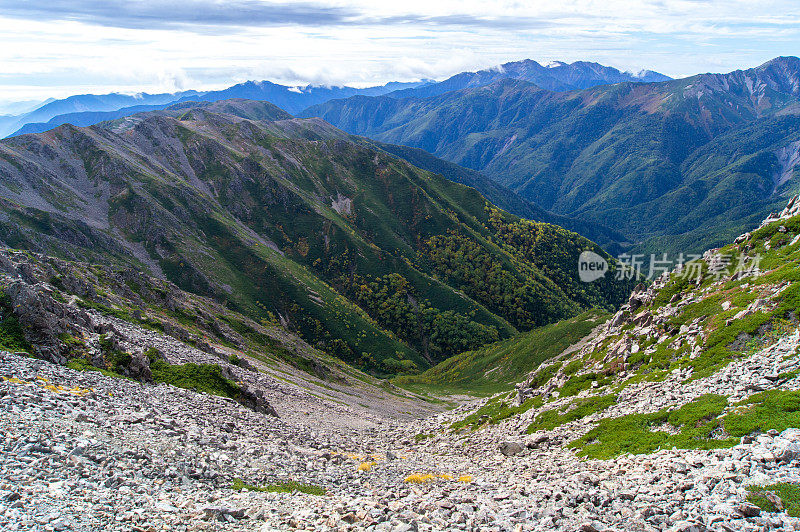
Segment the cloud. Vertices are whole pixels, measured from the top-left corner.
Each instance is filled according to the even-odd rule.
[[[409,13],[377,15],[371,10],[360,7],[329,6],[318,3],[268,3],[258,0],[233,0],[225,2],[214,0],[196,0],[155,2],[149,0],[53,0],[46,2],[19,0],[0,0],[0,12],[4,17],[43,21],[73,21],[98,26],[137,29],[178,29],[200,33],[211,33],[238,28],[251,28],[285,26],[307,26],[311,27],[350,26],[422,25],[434,27],[450,27],[500,29],[541,29],[555,25],[552,15],[548,19],[531,16],[479,14],[450,14],[434,15]]]
[[[795,53],[800,45],[800,4],[793,0],[693,0],[479,0],[245,0],[0,0],[0,99],[25,100],[85,92],[162,92],[183,88],[220,89],[245,80],[267,79],[286,85],[322,84],[363,86],[427,78],[442,79],[456,73],[528,58],[541,62],[589,60],[636,72],[644,67],[677,77],[705,71],[726,71],[757,65],[775,56]]]
[[[39,20],[69,20],[100,26],[136,29],[196,29],[204,33],[203,28],[218,27],[253,27],[293,25],[323,26],[344,24],[360,15],[353,9],[309,3],[266,3],[256,0],[234,0],[223,2],[208,0],[188,0],[184,1],[168,0],[157,2],[138,0],[52,0],[45,2],[18,0],[0,0],[0,13],[6,17]]]

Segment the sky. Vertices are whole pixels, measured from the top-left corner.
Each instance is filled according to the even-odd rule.
[[[701,72],[723,72],[755,66],[779,55],[800,55],[800,3],[795,0],[539,0],[516,1],[460,0],[405,0],[399,1],[355,0],[284,2],[253,0],[0,0],[0,107],[9,103],[86,93],[124,93],[219,89],[244,81],[265,79],[289,85],[315,84],[369,86],[387,82],[445,78],[453,74],[527,58],[542,62],[588,60],[632,71],[651,69],[677,78]]]

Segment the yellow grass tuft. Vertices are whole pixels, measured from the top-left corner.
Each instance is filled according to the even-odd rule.
[[[421,484],[429,482],[433,480],[435,476],[431,474],[422,474],[417,473],[409,475],[403,480],[407,483]]]
[[[357,470],[367,472],[371,470],[374,465],[376,465],[376,462],[363,462],[358,466]]]

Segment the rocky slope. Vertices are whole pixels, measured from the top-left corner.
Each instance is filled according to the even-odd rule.
[[[800,205],[796,201],[732,245],[708,252],[700,261],[635,291],[622,309],[576,345],[543,362],[516,390],[441,413],[400,420],[400,413],[356,406],[359,391],[340,402],[317,399],[290,382],[270,380],[268,374],[215,359],[240,381],[262,391],[274,414],[228,399],[160,383],[123,379],[94,371],[80,371],[6,350],[0,356],[1,462],[0,525],[7,530],[390,530],[798,530],[800,523],[790,486],[800,483],[800,376],[797,267],[800,260]],[[63,326],[80,327],[91,346],[95,334],[112,324],[119,349],[158,348],[173,364],[212,356],[169,335],[82,306],[64,297]],[[9,255],[5,279],[44,291],[63,289],[35,282],[39,260]],[[41,342],[40,337],[25,329],[26,308],[12,306],[3,312],[3,342]],[[721,257],[736,252],[749,256],[738,270]],[[238,353],[254,365],[259,360],[241,349]],[[9,325],[12,314],[23,324],[20,330]],[[79,313],[84,319],[67,319],[67,312]],[[408,404],[422,403],[407,395]]]

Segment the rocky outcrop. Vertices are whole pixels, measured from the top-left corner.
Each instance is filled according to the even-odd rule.
[[[162,325],[165,334],[147,332],[133,325],[78,306],[75,299],[66,301],[61,291],[42,279],[54,280],[64,291],[88,298],[99,298],[95,288],[97,280],[74,274],[74,265],[48,257],[24,255],[16,265],[5,254],[0,253],[3,261],[0,265],[11,312],[17,317],[27,341],[38,358],[63,365],[71,358],[83,358],[94,368],[111,369],[129,378],[148,383],[154,380],[146,350],[158,345],[173,364],[196,363],[220,365],[225,378],[239,383],[240,393],[235,399],[250,409],[265,415],[278,416],[263,389],[264,384],[254,377],[258,370],[243,357],[235,365],[208,344],[179,326],[168,323]],[[167,289],[151,290],[152,280],[132,271],[107,269],[103,274],[107,283],[111,283],[129,305],[146,306],[141,294],[133,291],[129,286],[134,286],[148,299],[177,311],[185,297],[175,288],[167,284]],[[229,327],[212,318],[209,320],[226,340],[235,340],[241,346],[245,341]],[[205,351],[186,345],[190,343],[205,347]],[[139,310],[134,319],[145,321]]]
[[[241,387],[241,394],[236,398],[238,402],[257,412],[275,417],[279,417],[278,414],[269,402],[264,391],[256,388],[248,384],[243,384]]]
[[[66,362],[61,335],[70,334],[83,328],[92,328],[92,321],[87,312],[55,300],[49,288],[43,284],[29,284],[23,280],[11,280],[5,288],[5,293],[9,298],[12,310],[22,325],[26,340],[30,342],[39,357],[61,364]]]

